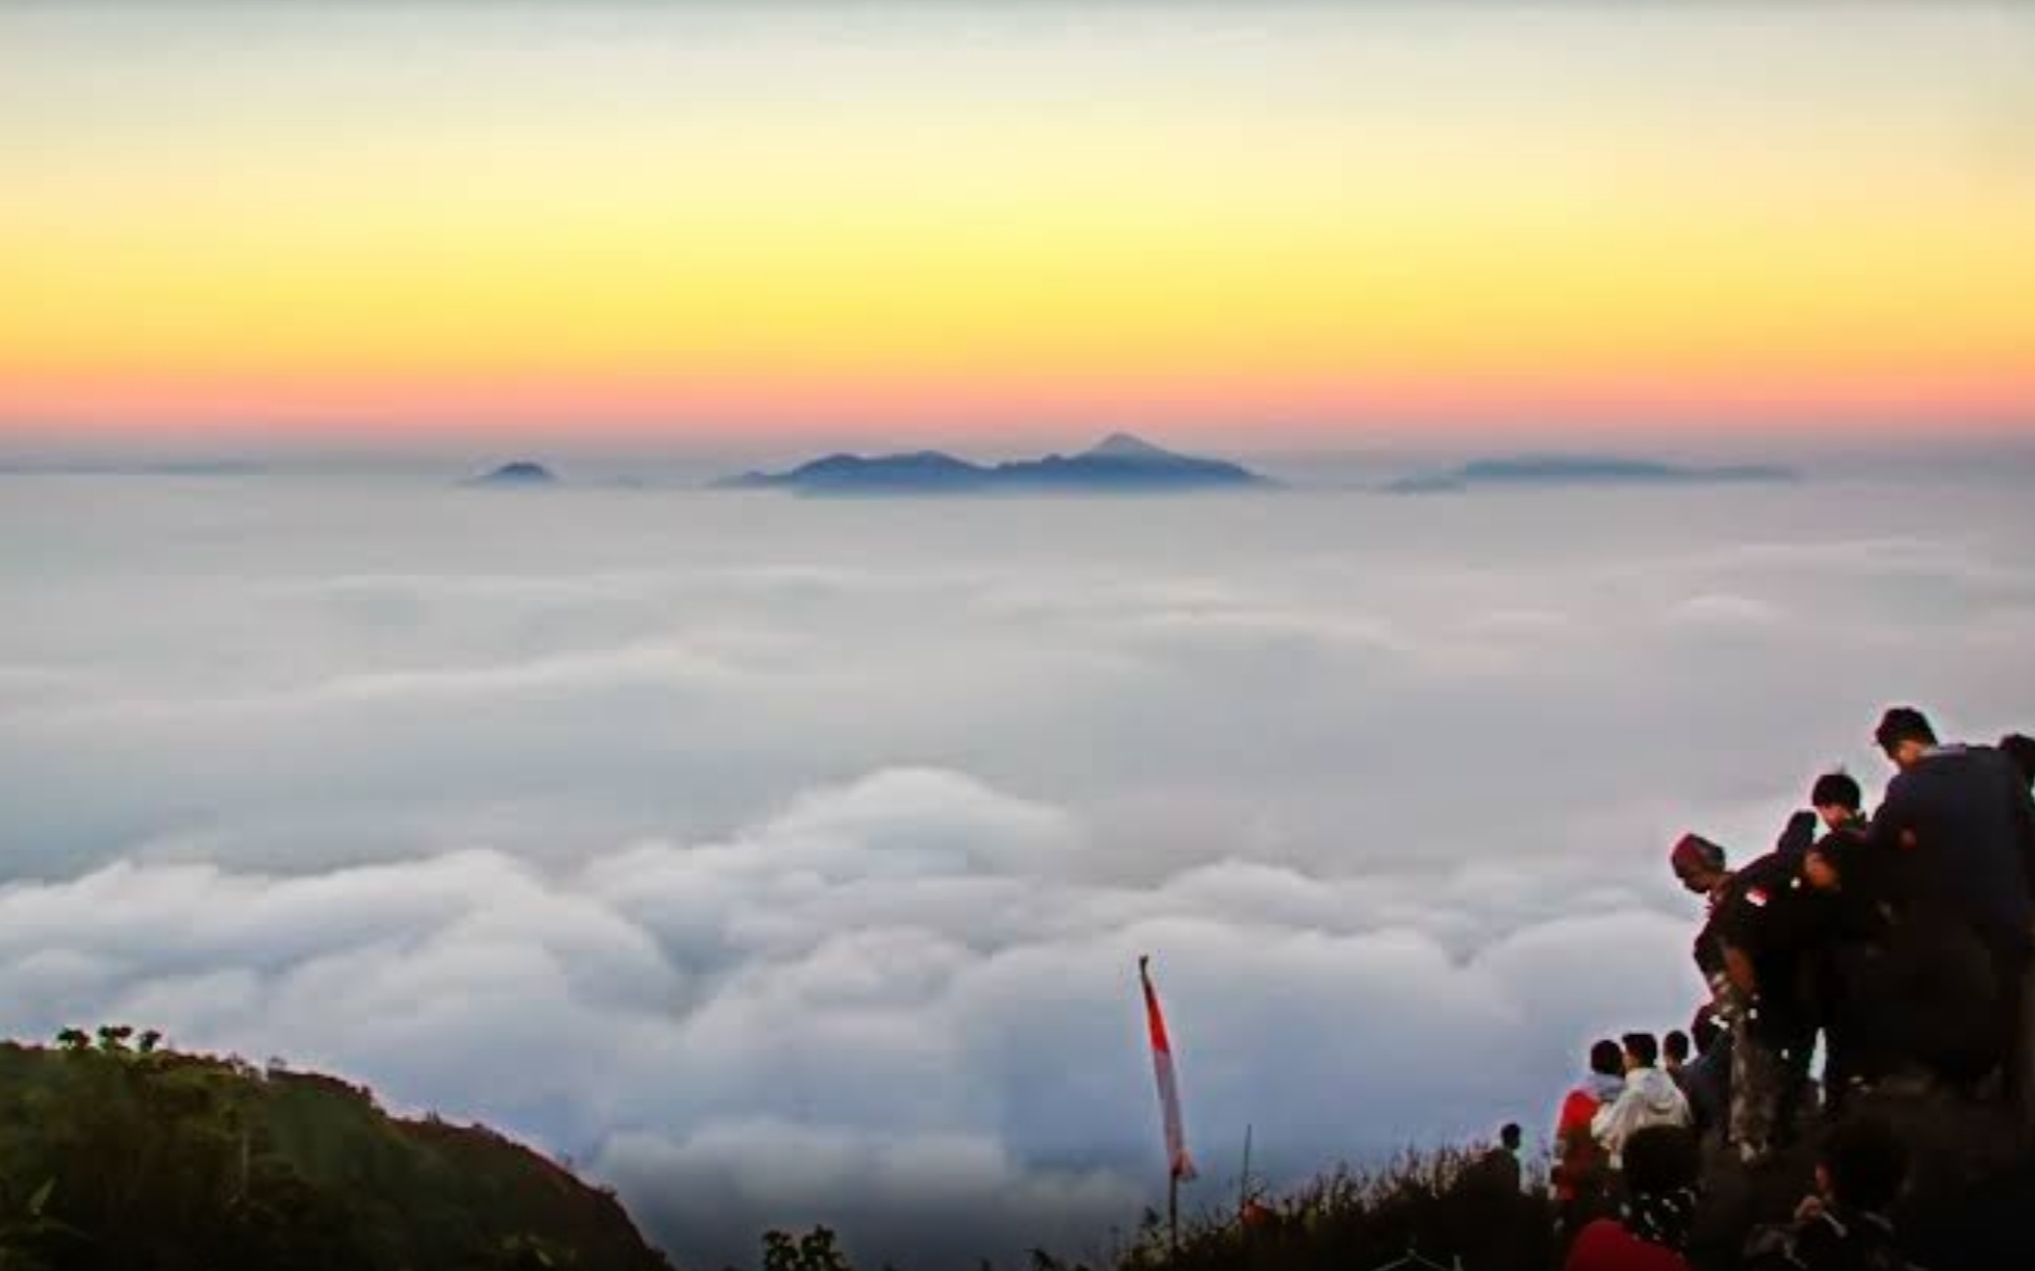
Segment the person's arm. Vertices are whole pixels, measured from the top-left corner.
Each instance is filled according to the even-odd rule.
[[[1608,1143],[1608,1136],[1617,1116],[1619,1105],[1624,1102],[1626,1096],[1621,1092],[1617,1099],[1600,1105],[1593,1115],[1589,1124],[1589,1134],[1600,1143]]]
[[[1808,850],[1813,844],[1819,819],[1814,810],[1799,810],[1791,816],[1776,842],[1775,851],[1785,856],[1798,856]]]
[[[1867,836],[1868,844],[1876,850],[1896,852],[1913,845],[1911,795],[1905,774],[1897,774],[1887,787],[1885,798],[1870,820]]]
[[[1602,1106],[1593,1118],[1590,1127],[1592,1136],[1610,1152],[1617,1153],[1627,1132],[1627,1126],[1631,1118],[1635,1100],[1629,1088],[1621,1091],[1615,1100]]]
[[[1723,948],[1725,970],[1733,987],[1748,999],[1758,996],[1759,988],[1755,968],[1750,956],[1745,950],[1737,945],[1726,943]]]

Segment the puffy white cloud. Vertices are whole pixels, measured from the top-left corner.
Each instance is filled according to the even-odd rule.
[[[226,503],[132,481],[11,484],[0,524],[0,594],[0,1030],[23,1036],[108,1018],[167,1028],[179,1042],[318,1066],[372,1082],[394,1106],[486,1119],[583,1162],[688,1259],[744,1257],[763,1224],[834,1220],[868,1254],[1092,1247],[1151,1198],[1159,1153],[1132,967],[1155,952],[1181,1050],[1191,1132],[1216,1191],[1247,1123],[1274,1174],[1543,1115],[1593,1035],[1681,1022],[1695,988],[1686,961],[1690,907],[1660,869],[1667,841],[1688,826],[1755,848],[1827,763],[1878,773],[1866,734],[1888,700],[1915,699],[1979,736],[2035,721],[2035,690],[2019,672],[2035,634],[2035,573],[2024,565],[2025,514],[2013,491],[1924,486],[1887,499],[1822,487],[1409,500],[1338,494],[1178,503],[829,504],[567,490],[531,502],[372,481],[225,484]],[[118,509],[86,535],[65,533],[82,489]]]

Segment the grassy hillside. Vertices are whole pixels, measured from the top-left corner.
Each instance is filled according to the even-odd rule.
[[[658,1271],[669,1264],[646,1245],[613,1195],[584,1185],[554,1163],[483,1128],[392,1118],[362,1089],[324,1076],[259,1071],[237,1061],[156,1050],[148,1040],[130,1045],[122,1030],[103,1030],[97,1041],[73,1034],[56,1050],[0,1043],[0,1271],[168,1271],[279,1267],[387,1271],[457,1268],[571,1267],[591,1271]]]

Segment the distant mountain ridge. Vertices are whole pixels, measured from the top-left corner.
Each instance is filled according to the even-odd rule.
[[[814,495],[884,495],[1008,493],[1155,493],[1272,487],[1276,483],[1235,463],[1175,453],[1126,433],[1114,433],[1090,449],[1072,455],[1050,454],[1037,460],[1018,460],[989,465],[972,463],[937,450],[872,456],[836,453],[781,472],[749,472],[713,483],[722,489],[779,489]]]
[[[1557,454],[1531,454],[1475,459],[1445,472],[1405,477],[1385,487],[1396,494],[1458,491],[1477,486],[1521,486],[1789,482],[1802,480],[1800,472],[1784,466],[1755,464],[1711,466],[1687,465],[1615,455]]]

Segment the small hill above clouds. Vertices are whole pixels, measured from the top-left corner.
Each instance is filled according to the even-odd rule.
[[[1234,463],[1175,453],[1125,433],[1115,433],[1090,449],[1071,455],[1052,454],[1036,460],[1021,460],[989,465],[971,463],[937,451],[867,457],[845,454],[832,455],[779,473],[751,472],[715,483],[721,489],[782,489],[812,495],[949,495],[1003,493],[1159,493],[1272,487],[1275,483]]]
[[[1673,485],[1800,481],[1801,473],[1779,465],[1688,465],[1614,455],[1531,454],[1475,459],[1448,470],[1405,477],[1385,487],[1393,493],[1426,493],[1460,491],[1474,488],[1627,485]]]
[[[466,484],[478,487],[501,487],[518,488],[539,487],[559,484],[559,478],[543,464],[526,460],[518,460],[503,464],[486,473],[470,479]]]

